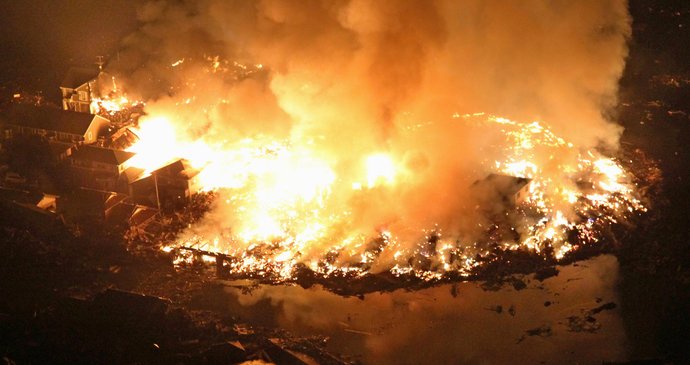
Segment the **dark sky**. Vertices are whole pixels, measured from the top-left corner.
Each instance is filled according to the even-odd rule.
[[[32,87],[42,88],[51,83],[58,82],[69,65],[89,64],[95,62],[95,55],[108,55],[114,53],[121,38],[137,27],[136,9],[144,0],[59,0],[9,1],[5,0],[0,8],[0,80],[4,81],[18,77],[22,83],[29,81]]]

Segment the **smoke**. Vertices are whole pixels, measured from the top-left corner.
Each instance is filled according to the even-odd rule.
[[[547,121],[553,132],[581,149],[597,147],[616,148],[621,127],[607,119],[616,101],[617,85],[627,53],[626,42],[632,30],[625,0],[553,1],[354,0],[158,1],[147,3],[138,13],[141,28],[123,40],[119,62],[113,62],[109,69],[123,78],[128,93],[147,100],[147,112],[150,116],[165,115],[175,123],[182,140],[199,140],[226,148],[237,148],[243,140],[258,144],[284,140],[293,152],[287,163],[299,167],[276,178],[286,184],[309,185],[323,162],[333,171],[326,201],[319,201],[317,210],[290,206],[298,217],[289,219],[297,231],[309,230],[311,220],[337,220],[339,224],[325,225],[333,243],[354,232],[369,236],[376,231],[392,230],[401,241],[418,239],[422,229],[437,227],[456,235],[474,236],[484,217],[473,209],[478,202],[469,186],[488,174],[487,163],[506,158],[505,136],[498,131],[463,121],[458,115],[483,112],[526,122],[536,120]],[[219,204],[194,233],[241,231],[249,223],[235,203]],[[367,188],[366,157],[376,153],[387,154],[395,166],[395,176],[375,176],[371,188]],[[559,162],[572,162],[573,155],[563,154],[543,163],[557,176]],[[251,203],[270,209],[288,209],[257,198]],[[251,181],[253,189],[271,183],[263,174]],[[233,201],[241,193],[231,190],[220,201]],[[323,254],[323,247],[301,247],[302,254],[312,250]],[[353,190],[355,182],[366,188]]]

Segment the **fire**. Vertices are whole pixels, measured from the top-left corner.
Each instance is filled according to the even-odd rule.
[[[547,246],[554,247],[554,257],[559,260],[576,247],[567,240],[568,233],[573,231],[586,240],[596,242],[598,238],[594,227],[596,222],[606,222],[615,223],[618,218],[630,212],[647,210],[635,194],[629,175],[616,159],[604,156],[595,150],[576,150],[572,144],[557,136],[551,131],[538,122],[523,124],[501,118],[498,122],[513,127],[504,131],[509,140],[513,142],[506,162],[497,161],[495,165],[502,173],[533,178],[527,201],[530,208],[536,210],[542,218],[535,224],[528,226],[529,235],[524,238],[522,244],[538,252]],[[562,176],[551,176],[535,162],[540,157],[535,150],[542,152],[545,147],[550,152],[573,156],[568,163],[556,165]],[[555,158],[551,154],[545,164],[550,164]]]
[[[117,113],[136,106],[144,105],[146,103],[136,100],[131,100],[122,94],[121,96],[111,97],[93,97],[90,106],[90,110],[92,114],[102,114],[113,115]]]
[[[594,171],[602,174],[605,176],[599,182],[599,186],[606,191],[613,193],[617,192],[620,193],[625,193],[629,192],[629,187],[621,183],[620,178],[625,175],[622,167],[617,164],[612,160],[603,158],[601,158],[593,162]]]
[[[391,152],[376,152],[355,156],[361,168],[341,169],[338,160],[322,153],[314,143],[297,144],[288,140],[248,139],[210,143],[201,138],[191,138],[169,116],[150,116],[141,120],[137,133],[141,140],[129,149],[137,154],[131,164],[149,172],[176,158],[184,158],[200,169],[199,180],[203,190],[224,192],[217,209],[228,218],[223,230],[211,236],[193,229],[162,248],[167,251],[176,251],[180,260],[192,259],[185,252],[192,250],[222,254],[231,258],[229,268],[232,273],[290,278],[297,263],[301,263],[323,275],[364,275],[384,257],[392,263],[389,269],[395,275],[411,274],[430,281],[451,270],[466,276],[479,265],[477,258],[489,254],[482,241],[464,241],[451,235],[442,234],[442,227],[428,227],[419,232],[425,243],[414,249],[400,238],[402,232],[383,227],[374,234],[355,229],[353,203],[368,198],[380,187],[390,189],[411,184]],[[507,250],[529,250],[540,253],[551,247],[554,259],[561,259],[584,243],[597,241],[597,224],[615,222],[626,214],[646,209],[637,198],[627,173],[617,161],[594,150],[578,150],[572,144],[557,136],[543,123],[535,122],[527,124],[481,114],[453,117],[472,123],[477,121],[488,128],[499,128],[509,147],[503,160],[486,162],[487,171],[531,179],[525,198],[517,204],[516,211],[521,213],[511,222],[520,233],[520,239],[500,238],[499,246]],[[571,242],[568,237],[574,231],[582,242]],[[415,258],[427,263],[420,267]]]
[[[177,140],[176,132],[173,126],[166,117],[161,116],[152,118],[141,124],[136,133],[139,138],[139,142],[130,147],[128,151],[136,153],[136,155],[131,162],[132,166],[143,169],[147,172],[152,171],[161,166],[175,157],[174,153],[180,153],[176,151],[173,153],[169,146],[175,146],[178,150],[181,146],[184,150],[189,150],[188,146],[180,145]]]
[[[387,184],[393,184],[396,173],[396,168],[390,156],[382,153],[378,153],[368,156],[366,160],[367,180],[367,184],[370,189],[380,183]]]

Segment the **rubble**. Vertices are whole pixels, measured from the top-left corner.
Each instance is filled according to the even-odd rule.
[[[207,364],[222,364],[239,363],[245,361],[247,358],[247,354],[245,349],[239,341],[226,341],[212,345],[208,350],[204,351],[202,355]]]
[[[525,340],[529,337],[533,336],[544,337],[549,337],[553,335],[553,331],[551,325],[544,325],[531,329],[525,331],[525,333],[517,339],[516,343],[519,344]]]
[[[612,310],[618,306],[613,302],[608,302],[606,303],[591,309],[583,310],[580,315],[570,316],[566,318],[567,320],[566,326],[570,332],[582,332],[595,333],[601,328],[601,324],[594,315],[596,315],[603,311]],[[601,301],[598,299],[597,303]]]

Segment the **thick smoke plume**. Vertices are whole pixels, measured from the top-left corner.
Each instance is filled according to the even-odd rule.
[[[468,186],[487,175],[494,161],[506,159],[506,137],[496,128],[486,128],[457,116],[481,112],[524,122],[545,121],[555,134],[574,144],[576,150],[600,147],[615,149],[621,129],[606,117],[616,101],[617,85],[627,53],[626,41],[630,34],[630,19],[625,0],[554,1],[448,0],[241,0],[161,1],[148,3],[139,10],[140,30],[124,39],[118,58],[109,68],[121,78],[128,94],[146,100],[149,119],[164,115],[176,125],[177,138],[225,148],[236,148],[243,140],[261,144],[282,141],[292,149],[291,162],[308,170],[326,164],[333,172],[328,185],[328,199],[319,203],[319,213],[293,206],[305,230],[310,220],[331,219],[339,222],[327,227],[329,242],[338,242],[353,232],[369,236],[376,232],[390,231],[402,241],[419,239],[423,229],[437,228],[457,236],[475,236],[484,218],[476,212],[476,194]],[[226,231],[235,232],[248,221],[231,201],[240,193],[231,190],[195,232],[214,236]],[[392,177],[383,172],[368,184],[365,169],[368,155],[390,155],[396,173]],[[559,176],[558,166],[573,163],[573,155],[542,156],[548,173]],[[328,246],[300,247],[305,256],[326,251]],[[310,185],[310,176],[290,176],[294,183]],[[257,176],[251,185],[268,184],[266,176]],[[226,170],[239,168],[228,163]]]

